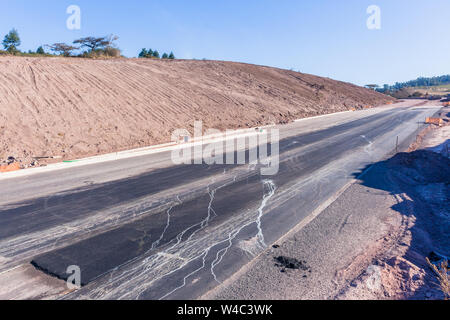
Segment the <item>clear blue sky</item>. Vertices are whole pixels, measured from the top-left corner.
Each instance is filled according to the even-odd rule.
[[[127,57],[136,57],[142,47],[158,49],[160,53],[173,50],[178,58],[202,58],[245,62],[297,70],[363,85],[370,83],[382,84],[410,80],[420,76],[450,74],[450,42],[449,38],[450,0],[444,0],[273,0],[174,0],[170,1],[132,0],[123,1],[89,0],[0,0],[0,33],[2,38],[13,27],[17,28],[22,39],[21,50],[36,49],[39,45],[60,42],[70,42],[82,36],[116,34],[121,37],[117,43]],[[70,30],[66,29],[67,7],[73,4],[78,5],[82,11],[81,30]],[[374,4],[381,8],[381,30],[370,30],[366,27],[367,7]]]

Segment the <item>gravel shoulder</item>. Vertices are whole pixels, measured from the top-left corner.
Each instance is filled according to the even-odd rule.
[[[203,299],[286,299],[291,300],[306,299],[442,299],[443,295],[438,286],[435,275],[428,266],[425,258],[436,254],[446,257],[450,256],[449,247],[450,213],[445,204],[449,202],[450,162],[447,151],[449,126],[428,129],[414,149],[373,165],[365,174],[355,173],[358,180],[353,184],[314,220],[300,230],[293,231],[243,269],[214,290],[205,295]],[[443,109],[442,116],[448,115],[448,110]]]
[[[55,299],[68,292],[68,290],[65,282],[44,274],[38,270],[37,270],[30,264],[25,264],[0,274],[0,300],[50,300]]]

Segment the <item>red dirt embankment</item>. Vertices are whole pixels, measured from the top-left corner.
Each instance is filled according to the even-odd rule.
[[[151,145],[170,141],[172,130],[180,128],[192,129],[194,120],[203,120],[205,128],[233,129],[285,122],[304,117],[380,105],[392,101],[389,97],[354,85],[314,76],[280,69],[230,62],[176,60],[172,61],[137,59],[94,60],[70,58],[44,58],[0,57],[0,161],[11,156],[30,164],[32,156],[62,156],[65,160]]]

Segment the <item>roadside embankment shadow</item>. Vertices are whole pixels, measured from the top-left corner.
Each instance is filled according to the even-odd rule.
[[[402,234],[399,238],[399,245],[406,246],[406,250],[401,258],[411,262],[426,272],[421,288],[404,298],[413,299],[423,299],[431,296],[427,288],[432,287],[436,288],[438,284],[435,276],[427,264],[425,257],[433,257],[437,254],[441,257],[450,257],[450,211],[449,207],[450,193],[450,160],[446,153],[441,154],[426,150],[418,150],[408,153],[399,153],[385,161],[381,161],[354,174],[361,184],[367,187],[389,192],[396,200],[397,204],[393,205],[391,209],[401,214],[402,222],[408,221],[405,231],[408,235],[408,243],[402,243]],[[442,145],[448,145],[450,140],[446,140]],[[433,293],[433,298],[441,298],[436,296]]]

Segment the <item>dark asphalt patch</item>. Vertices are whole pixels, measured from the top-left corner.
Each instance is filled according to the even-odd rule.
[[[67,279],[66,271],[68,266],[75,265],[80,267],[83,286],[113,270],[117,267],[129,263],[142,256],[160,250],[184,230],[199,223],[205,218],[206,212],[210,199],[209,195],[205,195],[173,208],[170,227],[156,249],[151,246],[160,237],[167,223],[167,213],[163,212],[144,217],[139,220],[66,247],[46,253],[33,259],[33,265],[47,273],[62,279]],[[253,175],[219,190],[215,196],[213,204],[216,215],[210,225],[223,222],[241,210],[257,204],[261,201],[263,193],[259,171],[254,171]],[[319,149],[312,152],[291,157],[280,164],[280,173],[272,178],[278,188],[302,176],[319,168],[329,161],[330,157],[337,158],[346,151],[349,146],[357,147],[365,143],[361,138],[334,144],[335,149],[324,152]],[[217,172],[223,170],[224,166],[210,166],[211,170],[204,166],[188,166],[175,169],[176,174],[167,172],[159,177],[153,176],[152,185],[159,188],[158,183],[163,185],[179,183],[180,174],[189,171],[189,180],[206,173]],[[328,130],[323,130],[308,135],[302,138],[302,142],[313,140],[321,140],[319,136],[331,134]],[[294,262],[283,267],[283,262],[290,261],[281,259],[282,269],[299,269],[304,270],[304,265]],[[298,137],[282,140],[281,152],[296,148],[289,147],[292,141]],[[123,189],[130,180],[122,181],[120,191],[127,195],[129,200],[137,197]],[[316,153],[324,154],[316,161],[309,161]],[[376,131],[383,132],[381,127]],[[186,238],[191,234],[185,234]],[[196,228],[190,231],[195,232]]]
[[[155,170],[138,176],[72,190],[63,194],[58,194],[48,197],[43,197],[12,205],[12,209],[0,210],[0,240],[40,231],[78,219],[83,219],[104,209],[117,206],[153,194],[223,172],[224,169],[231,169],[236,166],[224,165],[217,165],[211,166],[204,165],[183,165]],[[327,139],[344,132],[350,128],[361,127],[371,122],[387,116],[385,115],[375,115],[322,130],[303,134],[280,141],[280,152],[283,153],[314,142]],[[280,168],[280,172],[284,172],[291,176],[278,179],[277,184],[282,180],[298,177],[292,174],[293,169],[300,168],[290,168],[290,164],[283,164],[288,168]],[[303,160],[308,163],[308,157],[297,157],[296,162]],[[292,145],[292,141],[301,141],[300,145]],[[307,172],[312,168],[304,167],[301,172]],[[314,167],[319,167],[320,163],[315,163]],[[248,159],[248,149],[245,157]]]
[[[305,271],[309,271],[310,269],[307,265],[306,261],[301,261],[294,258],[292,258],[284,256],[278,256],[280,257],[275,257],[274,259],[277,263],[274,265],[280,268],[282,268],[281,272],[285,272],[285,269],[300,270]]]
[[[48,274],[64,280],[69,276],[66,272],[68,267],[74,265],[79,267],[81,271],[81,285],[85,286],[94,280],[112,271],[117,267],[131,262],[138,258],[151,255],[171,246],[183,231],[188,230],[179,241],[184,241],[195,232],[202,229],[201,225],[208,213],[208,206],[211,200],[210,195],[207,194],[173,207],[170,214],[170,223],[167,229],[167,211],[147,216],[136,221],[69,246],[46,253],[33,259],[32,265]],[[264,191],[259,176],[256,175],[222,188],[218,190],[213,203],[213,212],[208,225],[213,226],[224,222],[243,208],[258,205],[262,198]]]
[[[201,165],[183,165],[169,168],[155,170],[137,177],[129,178],[88,187],[78,188],[65,193],[31,200],[13,205],[13,209],[0,210],[0,240],[43,230],[75,220],[91,216],[101,210],[116,206],[133,201],[142,197],[146,197],[159,192],[195,181],[199,179],[219,174],[231,166],[219,165],[215,166]]]
[[[32,264],[47,273],[62,279],[67,279],[66,268],[71,265],[78,265],[81,270],[81,284],[86,285],[101,276],[142,256],[152,250],[152,243],[158,240],[166,225],[167,216],[164,211],[160,214],[152,215],[131,224],[126,225],[64,248],[47,253],[34,259]],[[280,164],[280,173],[273,177],[278,188],[326,164],[330,158],[337,158],[344,153],[351,147],[355,148],[365,144],[364,140],[357,138],[334,144],[334,148],[330,149],[326,144],[322,147],[305,154],[295,155]],[[213,204],[214,210],[217,214],[213,223],[223,222],[244,208],[261,200],[263,192],[260,175],[256,172],[253,176],[222,189],[217,193]],[[204,219],[210,199],[208,195],[200,198],[190,203],[185,203],[179,207],[174,207],[170,227],[158,246],[158,250],[183,231]],[[212,166],[212,171],[202,170],[195,171],[185,167],[178,168],[175,175],[167,173],[158,177],[153,176],[152,185],[158,188],[167,188],[167,185],[180,183],[179,178],[187,170],[190,174],[184,178],[188,181],[194,178],[212,172],[221,172],[225,166]],[[279,257],[276,264],[284,270],[289,269],[311,271],[305,262],[286,257]],[[317,141],[336,132],[332,130],[323,130],[308,135],[302,138],[302,143]],[[290,142],[299,137],[282,140],[280,147],[281,152],[292,149]],[[133,187],[133,194],[127,194],[127,190],[120,189],[128,196],[123,201],[135,199],[137,195]],[[386,131],[381,125],[370,133],[375,136]],[[128,181],[121,182],[120,187],[126,188]],[[327,148],[327,152],[323,152],[323,148]],[[141,190],[148,193],[149,189]],[[345,125],[340,130],[345,131]]]

